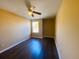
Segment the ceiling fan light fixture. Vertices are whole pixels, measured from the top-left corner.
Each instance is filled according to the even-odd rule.
[[[30,16],[32,16],[33,12],[31,11],[29,11],[28,14]]]
[[[35,8],[31,7],[29,8],[32,10]]]

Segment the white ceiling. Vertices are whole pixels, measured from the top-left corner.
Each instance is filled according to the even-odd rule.
[[[41,12],[43,14],[41,15],[35,15],[35,17],[32,17],[28,15],[28,11],[25,5],[25,4],[24,0],[0,0],[0,8],[4,9],[19,15],[25,17],[29,19],[36,19],[45,18],[50,16],[54,16],[56,13],[60,5],[61,1],[62,0],[30,0],[31,4],[35,6],[36,8],[35,7],[36,10]]]

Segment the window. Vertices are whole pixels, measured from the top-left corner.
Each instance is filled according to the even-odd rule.
[[[35,33],[39,33],[39,22],[37,21],[32,21],[32,32]]]

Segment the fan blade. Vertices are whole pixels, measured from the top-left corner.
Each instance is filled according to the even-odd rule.
[[[29,11],[31,11],[30,8],[32,6],[30,1],[29,0],[25,0],[26,7],[27,7]]]
[[[40,15],[41,15],[41,13],[36,11],[33,11],[33,13]]]
[[[32,16],[33,17],[34,17],[33,13]]]

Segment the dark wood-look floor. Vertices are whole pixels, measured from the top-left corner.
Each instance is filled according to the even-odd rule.
[[[0,59],[59,59],[58,55],[55,44],[54,39],[45,38],[43,39],[39,39],[33,38],[24,42],[9,50],[1,54],[0,55]]]

